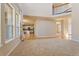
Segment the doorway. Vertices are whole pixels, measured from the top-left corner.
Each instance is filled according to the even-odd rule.
[[[23,28],[24,39],[33,39],[34,37],[34,24],[25,25],[24,23]]]
[[[66,39],[71,40],[72,35],[71,30],[71,16],[69,15],[70,16],[66,16],[58,18],[57,19],[56,23],[57,25],[57,33],[59,36],[60,37],[63,39]]]

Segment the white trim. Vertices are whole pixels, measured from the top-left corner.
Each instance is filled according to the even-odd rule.
[[[2,47],[2,44],[0,44],[0,47]]]
[[[4,42],[7,43],[8,43],[12,41],[13,40],[15,39],[9,39]]]
[[[14,7],[13,9],[13,36],[15,39],[15,11],[16,11]]]
[[[18,22],[19,32],[19,36],[20,34],[20,14],[16,9],[15,14],[15,23],[16,23],[17,20]],[[16,13],[18,16],[18,20],[16,18]],[[16,29],[17,24],[16,26],[15,24],[15,28]],[[16,31],[15,30],[15,35],[16,35]]]
[[[21,41],[15,45],[7,54],[6,56],[9,56],[11,53],[11,51],[12,53],[14,49],[18,46]]]
[[[79,43],[79,40],[75,40],[73,39],[71,40]]]
[[[17,38],[18,37],[19,37],[21,36],[17,36],[16,38],[13,38],[5,41],[6,44]]]
[[[15,8],[14,7],[12,4],[8,3],[8,4],[11,8]]]

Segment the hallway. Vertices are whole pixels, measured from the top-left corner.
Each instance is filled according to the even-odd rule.
[[[66,40],[52,38],[48,38],[50,39],[40,39],[30,40],[26,40],[20,43],[10,55],[11,56],[72,56],[77,55],[75,56],[79,55],[79,43],[75,42],[76,41]]]

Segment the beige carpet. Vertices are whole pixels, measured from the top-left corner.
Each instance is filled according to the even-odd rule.
[[[11,56],[74,56],[72,55],[76,56],[74,55],[79,55],[79,43],[69,40],[64,40],[49,38],[51,39],[40,39],[30,40],[26,40],[20,43],[16,48],[10,55]]]

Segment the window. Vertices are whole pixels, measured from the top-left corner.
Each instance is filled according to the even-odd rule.
[[[13,38],[13,9],[9,4],[5,4],[5,8],[6,12],[5,10],[5,15],[6,27],[6,37],[8,40]]]
[[[19,15],[20,14],[16,13],[16,37],[20,36],[19,35],[19,27],[20,29],[19,24]]]

